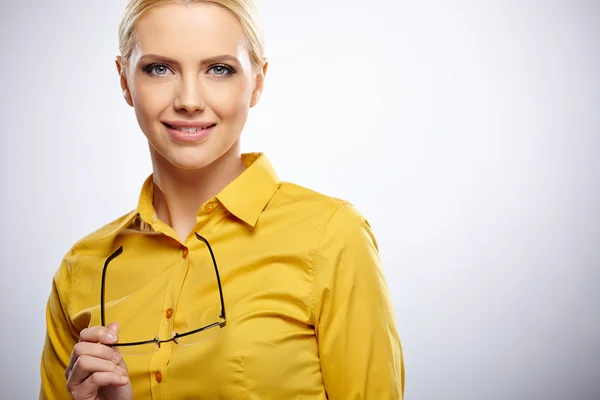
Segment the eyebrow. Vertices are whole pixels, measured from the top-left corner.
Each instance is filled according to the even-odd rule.
[[[223,54],[207,58],[201,61],[200,65],[204,66],[221,63],[231,63],[240,66],[241,62],[235,57],[227,54]],[[179,62],[171,58],[155,54],[145,54],[139,58],[139,62],[147,62],[151,60],[157,62],[164,62],[170,64],[179,65]]]

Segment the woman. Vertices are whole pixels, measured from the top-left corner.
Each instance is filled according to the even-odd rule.
[[[250,108],[259,101],[267,68],[254,6],[250,0],[179,1],[159,0],[129,0],[120,28],[120,51],[117,66],[125,100],[133,109],[149,144],[154,173],[144,182],[137,209],[82,239],[69,251],[55,276],[47,310],[47,336],[41,363],[41,398],[110,399],[152,398],[261,399],[397,399],[403,396],[404,377],[402,352],[387,287],[382,274],[375,240],[366,220],[349,204],[290,183],[280,182],[264,154],[241,154],[239,138]]]

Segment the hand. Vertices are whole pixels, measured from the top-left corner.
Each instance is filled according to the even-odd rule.
[[[65,373],[67,380],[67,388],[73,399],[78,400],[131,400],[133,396],[132,386],[127,373],[127,366],[118,351],[106,345],[117,342],[118,324],[112,323],[107,327],[97,326],[85,329],[80,334],[80,342],[76,344],[71,355],[70,363]]]

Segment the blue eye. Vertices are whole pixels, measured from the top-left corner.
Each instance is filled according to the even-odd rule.
[[[151,75],[159,76],[163,76],[169,74],[170,70],[168,66],[164,64],[154,63],[156,64],[151,64],[144,68],[145,72]]]
[[[213,66],[208,71],[213,73],[211,74],[217,76],[222,76],[231,75],[236,72],[232,68],[226,65],[222,64],[218,64]]]

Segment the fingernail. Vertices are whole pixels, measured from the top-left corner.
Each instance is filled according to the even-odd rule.
[[[124,370],[121,366],[117,366],[117,373],[122,376],[126,376],[126,374]]]
[[[110,343],[112,343],[116,342],[117,338],[117,336],[113,333],[110,330],[107,335],[107,338]]]
[[[115,352],[113,352],[113,361],[118,364],[121,360],[121,357],[119,353]]]

